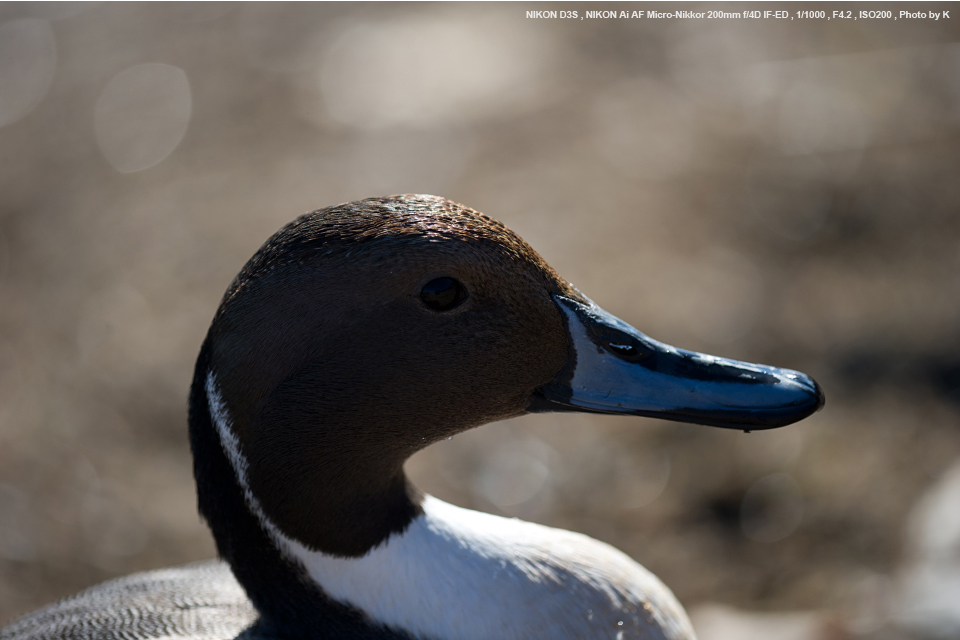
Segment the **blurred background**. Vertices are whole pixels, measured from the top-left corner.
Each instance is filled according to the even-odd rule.
[[[803,370],[821,381],[827,408],[805,422],[775,432],[742,433],[635,418],[537,415],[485,427],[418,453],[406,468],[419,487],[456,504],[580,531],[620,547],[660,576],[690,609],[702,639],[960,638],[960,365],[960,5],[920,3],[877,5],[776,4],[778,10],[884,9],[959,13],[942,20],[597,20],[526,19],[526,10],[640,9],[636,5],[461,4],[57,3],[0,3],[0,622],[112,576],[214,556],[212,538],[198,517],[186,433],[186,395],[196,353],[224,289],[249,256],[282,224],[311,209],[376,195],[426,191],[456,200],[504,221],[595,302],[659,340],[690,349]],[[659,10],[741,11],[765,8],[751,4],[663,5]]]

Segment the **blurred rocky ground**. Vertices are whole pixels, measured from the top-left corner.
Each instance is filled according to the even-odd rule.
[[[526,20],[526,9],[594,10],[573,4],[222,4],[2,3],[0,21],[0,622],[108,577],[213,556],[212,540],[198,518],[186,434],[186,394],[196,353],[223,290],[244,262],[274,230],[303,211],[367,196],[428,191],[468,204],[507,223],[588,296],[653,337],[682,347],[804,370],[822,382],[827,409],[795,427],[749,434],[640,419],[562,415],[534,415],[466,433],[414,456],[407,469],[420,487],[457,504],[585,532],[622,548],[664,579],[693,613],[704,640],[763,638],[958,638],[949,592],[958,560],[960,504],[949,470],[960,455],[960,17],[947,20]],[[710,4],[698,10],[745,11],[764,7]],[[775,8],[833,10],[818,3]]]

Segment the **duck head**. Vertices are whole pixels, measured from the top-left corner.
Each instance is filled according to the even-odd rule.
[[[419,514],[422,497],[405,480],[402,463],[412,454],[434,442],[485,423],[531,412],[572,411],[631,414],[740,429],[780,427],[810,415],[824,403],[818,385],[803,373],[687,352],[656,341],[602,310],[558,275],[530,246],[496,220],[440,197],[406,195],[364,200],[305,214],[279,231],[252,258],[226,292],[198,360],[191,398],[191,432],[201,511],[210,523],[219,547],[261,611],[270,608],[264,556],[276,551],[265,530],[334,557],[359,557],[405,527]]]

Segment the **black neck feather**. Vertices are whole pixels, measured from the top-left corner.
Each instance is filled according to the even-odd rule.
[[[373,640],[412,640],[409,636],[376,623],[359,610],[333,600],[307,577],[303,568],[283,556],[262,528],[256,516],[248,509],[233,469],[222,448],[218,434],[212,422],[204,381],[209,370],[210,349],[208,340],[202,347],[196,366],[190,394],[189,429],[198,493],[198,508],[213,532],[219,553],[230,565],[234,574],[262,616],[254,631],[261,636],[302,639],[307,638]]]

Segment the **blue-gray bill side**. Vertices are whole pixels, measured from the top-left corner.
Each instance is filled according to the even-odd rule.
[[[573,411],[636,415],[736,429],[768,429],[787,425],[803,419],[820,409],[824,403],[823,392],[812,378],[798,371],[742,362],[684,350],[656,341],[592,303],[586,304],[561,296],[553,295],[563,315],[571,346],[567,364],[557,377],[534,394],[529,408],[530,412]]]

